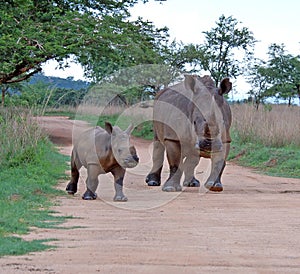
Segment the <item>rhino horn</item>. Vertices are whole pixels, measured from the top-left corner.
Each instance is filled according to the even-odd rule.
[[[111,136],[113,129],[113,128],[111,124],[112,123],[106,122],[105,122],[105,129]]]
[[[134,125],[131,123],[125,131],[128,135],[130,135],[134,128]]]
[[[232,88],[232,84],[229,79],[230,78],[224,78],[221,82],[220,84],[219,93],[221,95],[229,93]]]

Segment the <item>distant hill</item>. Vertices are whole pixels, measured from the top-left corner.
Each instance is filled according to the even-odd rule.
[[[30,84],[35,84],[39,82],[42,82],[51,86],[58,88],[68,89],[77,90],[86,89],[89,87],[90,83],[86,81],[78,80],[74,80],[74,77],[62,78],[51,76],[46,76],[42,74],[35,74],[30,78],[29,83]]]

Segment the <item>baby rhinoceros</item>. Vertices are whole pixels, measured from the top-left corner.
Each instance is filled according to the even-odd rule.
[[[77,186],[79,178],[79,169],[83,166],[87,169],[86,190],[82,197],[84,200],[94,200],[98,196],[95,194],[98,184],[98,175],[111,172],[114,177],[115,196],[113,201],[119,201],[123,202],[127,201],[127,197],[123,193],[123,180],[126,168],[134,168],[138,163],[139,159],[133,146],[130,146],[129,140],[131,131],[133,130],[133,126],[131,125],[124,131],[118,127],[106,122],[105,125],[105,129],[98,127],[92,128],[82,133],[75,142],[71,157],[71,180],[66,187],[66,191],[70,194],[75,194],[77,191]]]

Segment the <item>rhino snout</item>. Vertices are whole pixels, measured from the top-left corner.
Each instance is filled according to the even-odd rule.
[[[137,162],[139,162],[139,157],[137,155],[133,155],[132,158]]]
[[[211,150],[212,142],[212,140],[210,139],[203,139],[199,140],[197,143],[196,141],[195,148],[198,150],[202,150],[206,151]]]
[[[132,156],[128,156],[124,161],[125,166],[129,168],[133,168],[134,167],[138,164],[139,160],[139,157],[136,155],[130,155]]]
[[[219,140],[207,139],[200,139],[195,145],[195,147],[197,150],[211,152],[218,152],[222,150],[222,144]]]

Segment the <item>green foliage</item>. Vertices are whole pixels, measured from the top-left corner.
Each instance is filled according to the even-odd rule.
[[[48,240],[38,241],[25,241],[17,237],[11,237],[12,234],[21,234],[28,233],[31,227],[52,228],[63,222],[65,218],[53,215],[54,212],[50,210],[50,206],[54,204],[49,200],[62,193],[54,188],[59,178],[65,177],[64,172],[66,168],[66,158],[54,150],[52,145],[48,142],[40,141],[31,157],[30,161],[8,168],[1,168],[0,173],[0,256],[7,255],[18,255],[33,251],[39,251],[51,247],[43,243]]]
[[[11,90],[12,94],[7,99],[5,103],[6,106],[16,106],[30,108],[43,108],[49,101],[55,90],[55,89],[42,82],[37,82],[36,84],[32,85],[25,83],[21,85],[17,86],[19,87]]]
[[[110,75],[114,72],[118,71],[122,68],[126,68],[141,64],[162,64],[164,61],[162,55],[167,46],[168,36],[168,28],[157,29],[151,22],[145,22],[140,19],[134,22],[122,22],[121,25],[117,25],[118,18],[110,18],[108,25],[103,28],[108,30],[104,35],[108,40],[94,46],[94,48],[90,50],[86,49],[80,53],[79,60],[84,67],[87,73],[87,76],[97,82]],[[115,45],[111,46],[111,40],[115,36],[117,41]],[[116,37],[115,33],[120,33]]]
[[[119,114],[115,114],[113,115],[103,115],[98,118],[98,120],[97,125],[103,127],[104,127],[105,123],[105,122],[109,121],[112,125],[116,125],[123,129],[126,129],[129,124],[134,120],[132,117],[120,115]],[[152,140],[153,138],[153,125],[152,121],[146,121],[136,126],[132,134],[133,136],[142,138],[148,140]]]
[[[109,74],[121,65],[128,64],[134,64],[138,62],[154,62],[157,58],[158,41],[162,42],[165,38],[167,29],[157,29],[149,22],[144,22],[140,19],[133,22],[129,21],[129,8],[138,2],[138,0],[126,0],[120,1],[114,0],[102,1],[68,0],[64,1],[30,0],[1,1],[0,18],[0,84],[7,84],[24,80],[41,70],[41,65],[48,60],[55,59],[63,66],[63,59],[72,56],[85,67],[87,75],[96,79],[100,75]]]
[[[0,258],[1,256],[14,255],[22,255],[31,252],[36,252],[45,250],[51,248],[55,247],[54,246],[46,244],[46,243],[50,241],[54,241],[56,239],[39,240],[25,241],[18,237],[7,237],[1,238],[0,236]]]
[[[265,98],[272,97],[279,99],[287,100],[290,106],[294,97],[300,97],[300,57],[291,55],[286,52],[284,44],[279,45],[275,44],[271,44],[269,48],[269,58],[267,62],[260,60],[256,60],[249,72],[248,81],[251,84],[252,88],[248,94],[254,98],[256,106],[263,102]]]
[[[198,66],[198,70],[202,70],[209,71],[216,84],[220,83],[221,79],[225,77],[233,77],[235,78],[243,73],[247,67],[247,65],[252,58],[253,54],[253,48],[256,41],[255,40],[251,31],[245,27],[239,28],[238,26],[239,22],[234,18],[232,16],[226,17],[223,14],[216,23],[216,26],[209,31],[202,32],[205,34],[205,41],[203,45],[191,45],[186,48],[190,61],[196,66]],[[240,54],[243,53],[243,59],[238,59],[235,54],[238,50]]]
[[[293,97],[300,94],[300,57],[291,55],[286,52],[284,44],[278,45],[273,43],[269,48],[269,57],[267,70],[267,74],[269,77],[271,86],[268,91],[273,95],[284,100],[288,100],[288,104],[291,105],[291,101]]]
[[[43,240],[25,241],[18,237],[10,235],[28,233],[31,227],[49,228],[54,227],[63,222],[65,218],[53,215],[53,211],[49,207],[54,204],[49,200],[62,193],[54,188],[58,180],[65,176],[66,162],[67,159],[56,151],[53,146],[45,137],[31,115],[30,111],[25,109],[9,108],[0,110],[0,222],[0,256],[7,255],[16,255],[23,254],[27,252],[43,250],[52,247],[45,244],[48,240]]]
[[[258,171],[273,176],[287,177],[296,178],[300,178],[300,151],[299,147],[295,146],[285,146],[280,148],[274,147],[266,146],[258,142],[254,143],[247,141],[243,142],[238,138],[238,134],[232,133],[233,139],[229,156],[229,160],[236,162],[241,165],[254,168]]]
[[[79,105],[84,97],[87,93],[87,88],[82,88],[78,90],[71,88],[74,84],[72,86],[72,83],[77,81],[72,81],[64,79],[56,78],[59,84],[60,80],[64,80],[70,83],[70,88],[66,88],[57,87],[56,82],[49,83],[48,81],[39,81],[32,83],[23,83],[19,85],[15,88],[9,90],[10,96],[6,98],[5,105],[8,106],[14,106],[39,109],[43,110],[46,107],[51,107],[70,106],[75,107]]]
[[[146,64],[144,65],[139,65],[124,69],[121,69],[115,72],[97,84],[91,84],[88,92],[84,98],[83,103],[88,105],[105,107],[109,105],[132,105],[142,101],[150,100],[154,98],[156,92],[167,86],[178,79],[181,75],[178,69],[162,64]]]
[[[29,110],[24,109],[10,108],[6,109],[0,109],[0,148],[1,146],[0,155],[0,170],[8,167],[21,165],[31,161],[37,150],[37,146],[39,141],[45,139],[40,129],[33,119]]]
[[[133,134],[134,136],[148,140],[153,140],[154,136],[153,127],[153,122],[151,121],[147,121],[138,125],[133,132]]]
[[[267,92],[269,85],[269,78],[265,67],[265,62],[261,60],[257,59],[256,58],[254,62],[250,67],[250,68],[248,72],[247,80],[250,85],[251,85],[251,89],[248,93],[252,99],[253,102],[256,108],[257,110],[259,106],[259,105],[264,102],[266,98],[267,98],[271,95]]]

